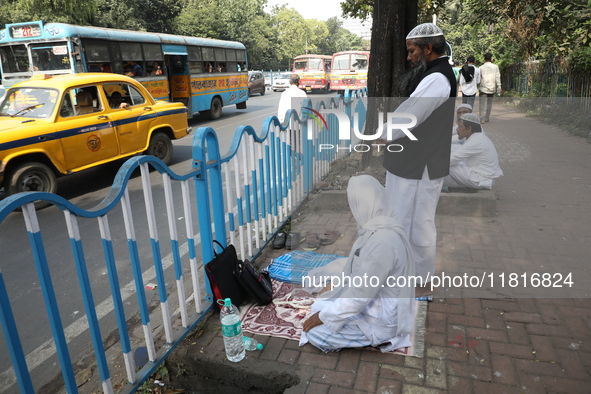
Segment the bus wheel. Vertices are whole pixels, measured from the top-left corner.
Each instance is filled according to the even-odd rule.
[[[57,181],[55,173],[45,164],[34,162],[20,164],[11,172],[5,184],[8,196],[14,194],[21,192],[45,192],[55,194],[57,191]],[[38,209],[46,207],[51,204],[47,202],[35,203],[35,207]]]
[[[222,114],[222,103],[219,97],[214,97],[212,100],[210,110],[205,111],[206,116],[208,119],[215,120],[220,118]]]
[[[160,132],[158,132],[152,135],[149,146],[145,154],[154,156],[158,158],[168,165],[172,159],[173,151],[173,146],[171,140],[167,134]]]

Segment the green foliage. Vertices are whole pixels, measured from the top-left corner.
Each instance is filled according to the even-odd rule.
[[[364,20],[369,19],[372,15],[376,1],[372,0],[345,0],[341,2],[342,12],[342,16],[348,16],[352,18],[358,18]],[[439,16],[444,10],[446,0],[418,0],[418,19],[419,23],[432,22],[433,15]]]
[[[0,26],[9,23],[15,23],[39,20],[43,20],[49,22],[57,22],[77,24],[90,24],[93,16],[97,8],[96,0],[3,0],[0,6]]]
[[[516,60],[526,59],[530,57],[543,58],[550,55],[566,56],[572,50],[581,46],[588,45],[591,41],[591,3],[578,0],[467,0],[464,5],[468,11],[467,23],[472,24],[483,23],[487,28],[499,32],[517,48],[521,59]]]
[[[364,50],[364,45],[363,40],[358,36],[350,32],[342,27],[342,23],[336,16],[328,19],[325,23],[327,30],[326,37],[318,42],[317,47],[317,54],[331,55],[336,52],[347,50]]]
[[[305,20],[296,10],[283,6],[276,6],[268,14],[264,9],[267,0],[136,0],[132,1],[110,0],[0,0],[0,25],[37,20],[96,26],[137,31],[147,31],[237,41],[243,43],[247,48],[251,68],[262,69],[290,68],[293,57],[307,53],[317,53],[330,55],[336,51],[362,49],[368,46],[358,36],[342,28],[335,17],[332,23],[318,20]]]
[[[572,73],[582,75],[591,75],[591,46],[574,49],[570,54],[568,60],[569,66]]]

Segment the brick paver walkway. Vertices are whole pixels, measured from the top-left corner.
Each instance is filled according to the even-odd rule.
[[[511,272],[573,272],[574,289],[545,289],[527,298],[502,298],[507,292],[497,287],[497,297],[489,289],[485,298],[466,298],[438,297],[428,305],[424,358],[404,357],[357,349],[347,349],[337,353],[324,354],[309,345],[300,348],[295,341],[266,337],[256,337],[266,346],[262,352],[249,352],[249,356],[293,365],[301,379],[298,385],[289,389],[286,393],[542,393],[591,393],[591,301],[585,296],[591,289],[588,269],[591,253],[591,147],[584,139],[572,137],[556,129],[496,104],[490,122],[485,125],[486,134],[496,143],[505,176],[494,185],[498,198],[498,215],[493,218],[437,216],[438,237],[437,270],[456,274],[477,273],[496,268]],[[317,252],[346,255],[356,235],[356,225],[350,213],[304,212],[298,217],[307,232],[338,228],[344,236],[332,245],[326,246]],[[222,344],[219,334],[210,343]],[[545,298],[565,295],[582,298]]]

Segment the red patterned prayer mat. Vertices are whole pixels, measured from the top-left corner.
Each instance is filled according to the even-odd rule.
[[[279,337],[299,341],[301,335],[303,324],[307,317],[311,305],[316,297],[302,290],[301,286],[273,280],[273,303],[265,306],[258,306],[254,303],[241,307],[241,320],[243,331],[255,334]],[[423,357],[424,351],[424,338],[427,301],[417,301],[417,305],[415,317],[415,329],[411,337],[412,346],[395,350],[391,353],[407,356]]]

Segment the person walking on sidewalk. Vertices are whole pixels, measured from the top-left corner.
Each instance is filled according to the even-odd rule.
[[[433,23],[425,23],[416,27],[408,34],[406,44],[412,68],[402,79],[403,95],[408,98],[397,108],[395,112],[415,115],[417,121],[416,126],[409,129],[414,137],[413,139],[401,130],[395,130],[389,137],[385,126],[378,142],[403,146],[402,150],[386,151],[384,155],[384,166],[387,170],[386,187],[397,215],[408,234],[415,266],[415,275],[422,277],[425,287],[417,289],[417,296],[428,295],[427,286],[435,271],[436,236],[435,213],[444,177],[449,174],[449,164],[451,149],[451,132],[453,127],[455,98],[457,94],[457,85],[452,68],[445,53],[447,45],[442,30]],[[392,123],[401,124],[408,123],[408,117],[399,122],[395,119]]]
[[[414,325],[415,306],[414,297],[414,284],[410,285],[406,280],[415,273],[408,238],[405,231],[397,217],[389,196],[384,187],[374,178],[368,175],[361,175],[350,178],[347,188],[347,198],[352,213],[359,227],[358,236],[352,247],[343,269],[343,275],[353,279],[347,284],[346,280],[332,288],[328,285],[318,297],[312,306],[310,317],[304,322],[300,346],[308,342],[325,352],[336,351],[342,348],[352,348],[370,346],[379,347],[383,353],[411,345],[410,338]],[[359,278],[370,277],[370,281],[359,286],[354,284]],[[405,283],[398,279],[396,286],[391,284],[393,278],[405,278]]]
[[[501,85],[500,72],[498,66],[492,63],[492,53],[486,53],[484,57],[486,62],[480,67],[480,78],[479,111],[481,123],[489,122],[495,91],[499,96],[501,93]],[[485,100],[486,102],[486,112],[485,109]]]
[[[480,70],[474,66],[475,59],[474,56],[469,56],[467,59],[467,63],[461,68],[460,75],[460,83],[462,94],[462,104],[468,104],[473,108],[476,95],[478,91],[478,85],[480,82],[481,77],[480,74]]]

